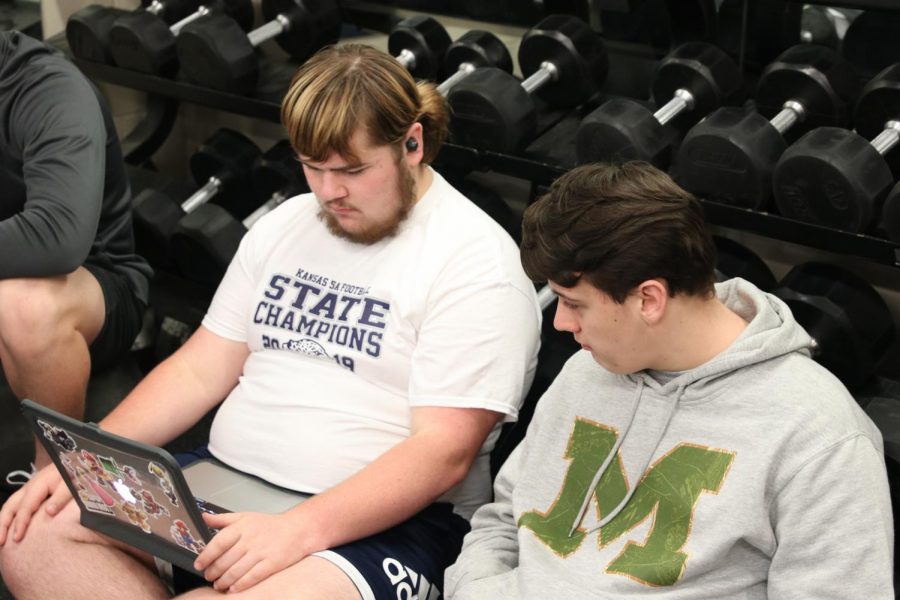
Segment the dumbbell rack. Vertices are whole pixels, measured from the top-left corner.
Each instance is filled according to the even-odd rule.
[[[74,58],[75,63],[89,78],[141,91],[170,100],[186,102],[276,123],[280,121],[280,101],[296,68],[291,65],[262,58],[260,84],[250,97],[216,91],[175,79],[164,78]],[[574,151],[565,150],[573,146],[574,132],[582,114],[551,112],[544,115],[540,135],[518,156],[474,149],[450,142],[446,143],[435,166],[462,171],[475,170],[495,172],[530,181],[534,186],[547,185],[575,165]],[[857,257],[879,264],[900,267],[900,245],[874,236],[855,234],[792,220],[773,214],[703,200],[709,220],[715,224],[813,248]],[[657,59],[646,49],[630,44],[609,41],[607,45],[614,64],[621,73],[636,71],[649,72]],[[355,9],[352,13],[353,23],[386,33],[396,21],[395,16]],[[853,4],[863,8],[883,8],[878,0],[847,1],[841,4]],[[586,106],[580,112],[584,113],[610,96],[603,92]],[[64,51],[69,50],[63,35],[47,40]],[[611,72],[605,89],[616,86],[615,73]]]

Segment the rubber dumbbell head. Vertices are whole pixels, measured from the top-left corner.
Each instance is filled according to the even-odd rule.
[[[849,63],[833,50],[819,46],[801,44],[788,49],[762,72],[756,95],[758,112],[735,107],[721,107],[691,129],[682,140],[673,170],[674,177],[682,187],[704,198],[748,208],[764,209],[772,198],[772,174],[775,164],[788,145],[787,135],[794,138],[813,128],[826,125],[841,126],[849,124],[852,105],[859,91],[858,77]]]
[[[720,236],[713,236],[717,251],[716,272],[717,280],[722,281],[736,277],[739,277],[751,282],[763,291],[769,291],[776,286],[777,281],[771,270],[758,255],[742,244],[731,239]]]
[[[215,201],[240,218],[247,216],[253,209],[250,176],[251,170],[260,152],[254,143],[238,132],[228,129],[220,129],[202,144],[190,158],[190,167],[193,178],[200,188],[180,204],[173,201],[169,196],[152,191],[146,191],[136,197],[133,203],[133,215],[136,243],[150,252],[157,260],[156,264],[168,264],[170,237],[181,218],[209,202]]]
[[[472,73],[475,69],[492,66],[508,73],[512,73],[512,59],[505,44],[493,33],[481,30],[470,30],[451,43],[445,54],[443,69],[444,80],[438,87],[438,92],[445,96],[453,86]]]
[[[73,13],[67,22],[66,29],[67,40],[73,55],[83,59],[106,64],[119,64],[118,53],[115,42],[115,28],[122,18],[127,19],[134,15],[145,15],[157,21],[164,17],[167,22],[173,22],[191,11],[197,0],[153,0],[141,2],[141,9],[132,13],[120,9],[98,5],[89,5]]]
[[[860,277],[845,269],[825,263],[804,263],[793,268],[782,280],[773,292],[789,306],[794,316],[815,341],[814,358],[840,379],[849,389],[857,388],[869,379],[894,338],[895,330],[889,309],[877,291]]]
[[[507,72],[491,67],[478,69],[452,88],[447,98],[452,109],[451,132],[458,143],[499,152],[515,152],[535,136],[537,127],[537,108],[533,95],[538,95],[545,102],[557,108],[570,108],[583,103],[596,92],[608,69],[608,58],[602,40],[580,19],[563,15],[552,15],[543,20],[523,37],[519,50],[519,64],[527,79],[521,82]]]
[[[211,287],[217,286],[248,228],[221,206],[213,205],[205,205],[196,211],[183,216],[173,230],[171,240],[171,251],[179,273],[189,280]]]
[[[567,15],[558,14],[548,16],[525,34],[519,46],[518,57],[519,66],[526,79],[522,84],[525,89],[535,93],[552,106],[562,108],[577,106],[585,102],[597,91],[599,83],[605,79],[609,68],[609,59],[605,47],[595,32],[583,20]]]
[[[214,14],[224,14],[234,19],[243,31],[250,30],[254,18],[252,4],[247,0],[211,0],[198,6],[197,10],[172,23],[153,14],[141,11],[129,14],[116,22],[110,31],[110,42],[117,66],[153,75],[170,76],[177,72],[178,64],[176,45],[176,37],[185,25]]]
[[[221,206],[206,203],[180,219],[172,234],[171,241],[172,254],[178,270],[188,279],[207,285],[216,285],[224,274],[244,234],[263,216],[292,196],[309,191],[295,153],[288,142],[284,140],[275,144],[257,159],[253,167],[251,178],[255,198],[264,197],[265,201],[254,209],[248,216],[241,220]]]
[[[896,62],[900,53],[900,36],[897,35],[900,30],[900,14],[895,10],[866,10],[855,16],[846,31],[841,43],[841,52],[864,76],[872,75]]]
[[[852,232],[862,232],[868,230],[893,182],[893,178],[878,149],[865,139],[846,129],[829,127],[822,127],[807,133],[783,153],[773,172],[773,186],[777,206],[782,215],[803,221]],[[896,140],[899,132],[895,131],[890,135]]]
[[[656,70],[652,86],[652,95],[659,109],[653,112],[632,99],[614,99],[603,104],[583,119],[576,134],[576,153],[580,162],[644,160],[664,168],[670,163],[672,147],[680,129],[698,120],[719,106],[736,98],[742,86],[741,76],[736,64],[726,54],[716,47],[702,42],[691,42],[679,46],[662,60]]]
[[[865,86],[860,94],[855,108],[854,119],[856,132],[861,136],[867,139],[875,139],[884,129],[886,123],[892,120],[900,120],[900,62],[885,68],[873,77]],[[900,178],[900,152],[885,153],[884,157],[895,178]]]
[[[259,64],[256,49],[264,41],[274,39],[297,60],[304,61],[325,44],[336,42],[340,28],[340,16],[335,0],[263,0],[263,10],[267,23],[247,34],[233,21],[220,15],[188,24],[177,38],[176,47],[183,71],[188,80],[199,85],[231,93],[246,94],[254,90],[258,82]]]
[[[110,31],[114,23],[121,17],[128,14],[128,11],[97,5],[88,5],[72,14],[66,22],[66,39],[72,53],[75,57],[85,60],[105,64],[115,64],[110,47]]]
[[[801,21],[800,42],[814,44],[833,49],[837,49],[840,40],[838,35],[836,22],[829,12],[828,7],[809,4],[803,7]]]
[[[309,190],[295,151],[288,140],[281,140],[272,146],[257,159],[251,174],[253,188],[255,192],[264,197],[269,197],[277,193],[290,193],[294,194]]]
[[[900,141],[900,88],[897,84],[900,68],[888,67],[867,84],[860,95],[855,112],[859,134],[840,128],[824,127],[808,132],[782,154],[773,173],[773,189],[779,210],[786,216],[853,232],[867,231],[880,211],[881,205],[894,182],[891,164],[897,165],[896,147]],[[869,141],[861,133],[871,133],[877,130],[877,135]]]
[[[445,28],[435,18],[425,15],[417,15],[403,20],[392,29],[388,37],[388,51],[400,61],[416,79],[435,80],[439,73],[444,55],[451,44],[451,40]]]

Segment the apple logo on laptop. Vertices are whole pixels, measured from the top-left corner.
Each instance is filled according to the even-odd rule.
[[[131,504],[136,504],[137,500],[132,493],[129,487],[120,478],[114,481],[112,485],[121,498],[125,501]]]

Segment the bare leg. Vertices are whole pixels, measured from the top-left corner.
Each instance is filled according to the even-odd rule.
[[[105,305],[100,285],[90,272],[81,267],[71,274],[48,278],[11,279],[0,281],[0,359],[10,388],[18,398],[28,398],[73,417],[82,418],[84,413],[85,394],[90,372],[90,358],[88,347],[101,330],[104,321]],[[36,444],[36,466],[40,468],[48,463],[49,459],[40,444]]]
[[[168,592],[156,575],[151,558],[132,549],[128,550],[108,539],[83,527],[78,523],[79,513],[77,504],[73,501],[56,517],[49,517],[42,507],[36,512],[24,538],[19,544],[9,540],[0,549],[0,570],[4,581],[17,600],[64,598],[68,600],[91,600],[128,598],[134,600],[158,600],[170,597]]]
[[[274,598],[289,598],[307,600],[360,600],[361,597],[356,587],[347,575],[331,562],[319,557],[311,556],[263,581],[244,592],[224,594],[211,588],[201,588],[178,597],[185,600],[220,599],[225,598],[231,600],[270,600]]]

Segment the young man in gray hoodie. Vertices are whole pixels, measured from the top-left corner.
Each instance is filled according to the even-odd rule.
[[[572,333],[581,346],[540,401],[523,442],[516,448],[496,478],[494,502],[476,511],[459,560],[446,572],[445,593],[450,599],[625,597],[682,598],[893,598],[893,522],[880,433],[837,379],[810,358],[811,339],[780,300],[737,278],[714,286],[715,251],[698,202],[662,172],[643,162],[618,166],[590,165],[571,170],[525,213],[521,255],[526,271],[534,281],[546,280],[559,297],[554,327]]]

